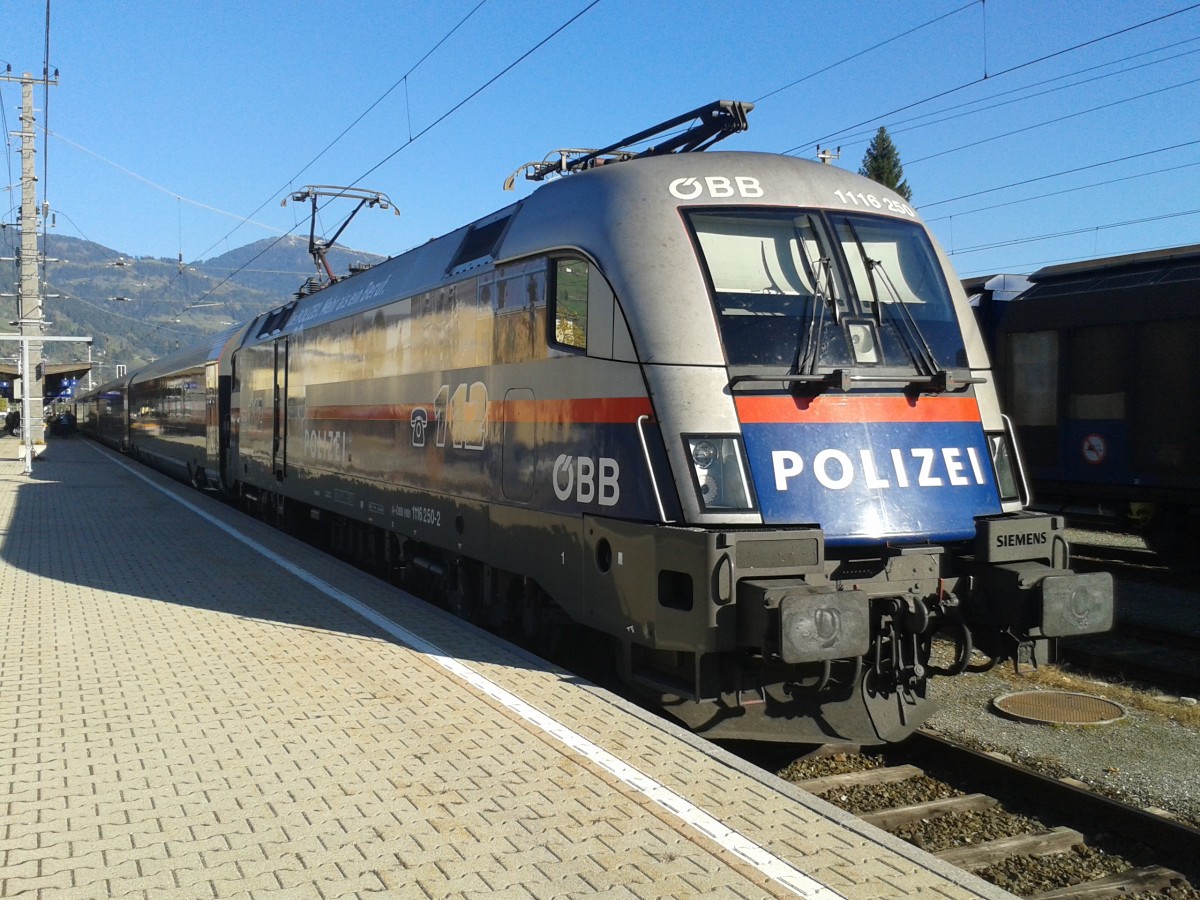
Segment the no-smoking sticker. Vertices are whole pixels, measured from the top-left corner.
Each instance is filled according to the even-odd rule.
[[[1098,434],[1093,433],[1087,435],[1082,442],[1081,451],[1084,459],[1088,464],[1098,465],[1105,460],[1107,453],[1107,443],[1104,437]]]

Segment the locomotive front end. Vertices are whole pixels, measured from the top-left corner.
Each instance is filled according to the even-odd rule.
[[[877,185],[828,167],[745,154],[710,154],[706,160],[728,157],[730,175],[691,175],[668,182],[704,290],[707,316],[719,345],[721,367],[644,365],[678,495],[680,523],[660,528],[655,556],[623,574],[657,584],[657,594],[634,607],[626,663],[629,680],[655,692],[666,708],[695,729],[719,736],[872,743],[902,739],[930,715],[929,677],[962,673],[978,649],[992,660],[1045,660],[1048,639],[1107,630],[1113,617],[1111,577],[1071,572],[1062,519],[1024,512],[1019,463],[971,312],[939,252],[907,202]],[[592,525],[594,539],[627,546],[638,526]],[[649,333],[668,334],[662,322],[633,316]]]

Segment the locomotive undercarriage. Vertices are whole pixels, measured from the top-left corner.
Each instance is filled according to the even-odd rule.
[[[690,633],[679,617],[671,621],[671,635],[691,634],[691,648],[655,646],[655,620],[670,615],[673,597],[659,598],[658,609],[641,608],[635,613],[652,620],[639,633],[648,640],[626,639],[622,669],[625,678],[694,730],[716,737],[798,741],[874,743],[901,740],[934,711],[926,691],[931,676],[959,674],[977,658],[984,666],[1011,659],[1035,662],[1046,659],[1050,638],[1108,630],[1112,613],[1111,579],[1104,574],[1077,575],[1066,567],[1066,544],[1056,535],[1063,527],[1060,518],[1027,515],[981,520],[977,540],[944,546],[888,547],[860,554],[843,547],[827,553],[819,532],[799,529],[718,533],[691,531],[695,543],[707,543],[706,572],[696,572],[694,581],[713,590],[686,611],[696,625]],[[655,560],[660,567],[684,566],[683,553]],[[636,531],[641,526],[605,524],[614,532]],[[659,534],[656,546],[670,546]]]
[[[901,740],[934,711],[926,693],[930,676],[958,674],[967,667],[973,648],[972,634],[962,614],[958,580],[940,577],[943,547],[897,552],[892,558],[827,560],[821,573],[795,578],[742,580],[737,586],[738,650],[731,652],[662,655],[634,645],[630,654],[630,679],[646,688],[658,688],[656,701],[690,728],[708,736],[821,743],[836,742],[874,743]],[[687,694],[670,690],[672,677],[682,683],[690,667],[695,673],[695,690]]]
[[[888,577],[888,562],[877,560],[882,571],[877,581],[782,581],[770,587],[759,581],[742,582],[738,595],[740,646],[737,651],[702,654],[658,651],[636,645],[629,647],[628,680],[651,693],[657,703],[692,729],[707,736],[820,743],[847,742],[866,744],[902,740],[937,708],[927,694],[931,677],[959,675],[973,664],[986,667],[1011,659],[1034,662],[1047,659],[1048,642],[1040,626],[1032,625],[1035,592],[1024,589],[1024,601],[1007,600],[1017,619],[999,627],[985,597],[973,593],[974,581],[969,577],[898,580]],[[924,555],[923,563],[938,566],[940,547]],[[694,690],[680,690],[691,676]],[[838,627],[848,632],[835,638]]]
[[[995,538],[992,525],[978,544],[893,548],[863,556],[842,548],[827,554],[821,533],[814,529],[716,531],[584,518],[583,527],[584,578],[571,596],[555,597],[530,577],[363,522],[323,512],[267,492],[243,494],[243,503],[268,521],[393,580],[411,592],[552,660],[567,653],[573,666],[585,660],[589,678],[614,676],[693,730],[714,738],[865,744],[902,740],[936,708],[926,692],[931,676],[959,674],[979,650],[988,661],[1045,659],[1046,638],[1108,629],[1111,622],[1111,584],[1104,575],[1074,575],[1060,559],[993,561],[978,549]],[[1055,529],[1053,517],[1025,517],[1023,527]]]
[[[274,492],[261,491],[240,485],[241,508],[268,523],[394,583],[410,593],[441,606],[453,614],[552,659],[577,630],[570,616],[532,578],[509,572],[371,524],[318,509]]]

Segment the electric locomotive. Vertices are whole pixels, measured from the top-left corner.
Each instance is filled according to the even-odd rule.
[[[885,187],[831,166],[766,153],[692,153],[743,127],[750,105],[721,101],[599,151],[565,151],[523,168],[535,180],[561,174],[519,201],[452,233],[267,312],[201,348],[175,355],[132,377],[130,446],[292,528],[318,534],[330,548],[394,568],[410,586],[475,621],[549,643],[569,624],[606,638],[622,680],[688,726],[711,737],[874,743],[902,739],[931,712],[930,676],[962,672],[977,648],[995,660],[1039,658],[1048,639],[1110,628],[1113,594],[1109,575],[1071,572],[1061,518],[1024,512],[1019,466],[978,329],[950,265],[908,203]],[[701,124],[640,153],[626,148],[693,118]],[[182,398],[188,383],[207,386],[204,405]],[[205,440],[180,424],[203,411]]]

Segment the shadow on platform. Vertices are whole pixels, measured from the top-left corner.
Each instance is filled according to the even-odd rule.
[[[401,591],[229,507],[222,502],[80,436],[50,440],[44,457],[34,462],[32,475],[24,475],[16,438],[0,436],[0,507],[14,504],[0,539],[0,561],[38,576],[92,590],[183,605],[225,614],[388,641],[394,638],[185,507],[175,497],[228,524],[256,544],[268,548],[284,546],[293,560],[319,555],[322,563],[346,569],[348,579],[370,579],[372,599],[355,597],[405,628],[405,609],[411,603]],[[515,657],[525,659],[528,666],[540,668],[548,663],[495,637],[457,642],[470,648],[466,655],[457,646],[454,654],[480,661],[512,665]],[[471,632],[483,633],[443,611],[428,606],[429,614],[444,617]],[[167,491],[154,490],[129,469]],[[493,647],[506,649],[503,660],[490,652]]]

